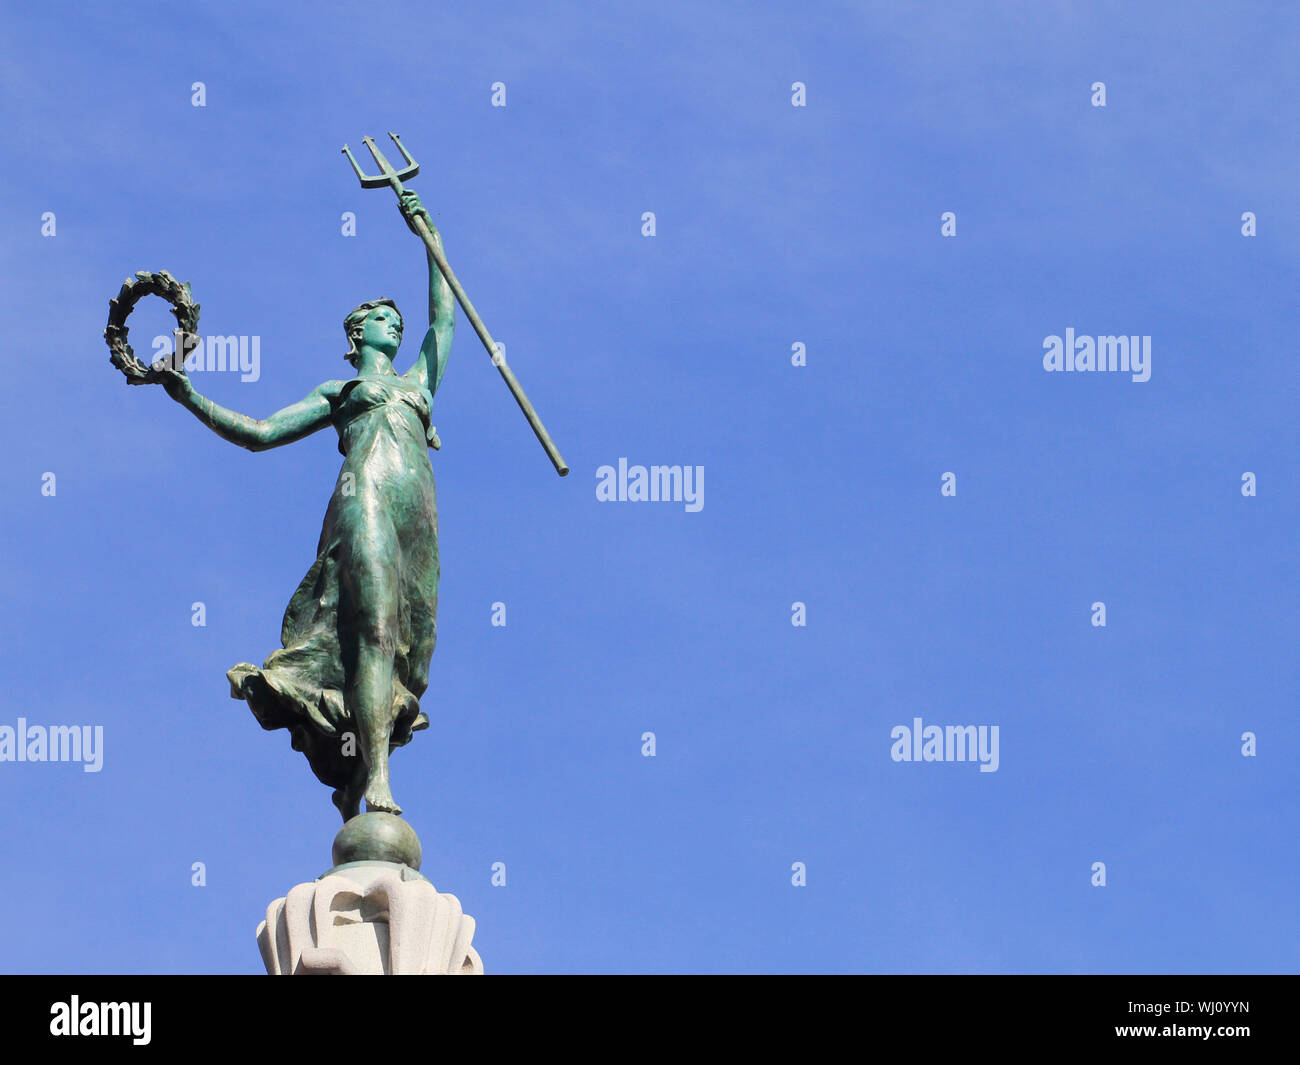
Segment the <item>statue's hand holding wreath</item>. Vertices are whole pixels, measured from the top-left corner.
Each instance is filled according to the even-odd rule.
[[[169,396],[180,403],[194,390],[193,384],[181,365],[175,365],[178,361],[175,356],[159,359],[149,367],[147,383],[161,384]]]
[[[110,362],[121,371],[130,385],[160,384],[172,399],[181,401],[193,392],[193,385],[184,370],[185,354],[202,342],[197,332],[200,306],[193,301],[189,284],[178,282],[165,271],[156,272],[138,271],[134,277],[125,281],[117,298],[110,301],[110,312],[104,335],[110,351]],[[126,320],[136,303],[145,295],[157,295],[169,302],[179,325],[179,345],[173,354],[160,359],[147,367],[136,357],[127,339],[128,331]]]

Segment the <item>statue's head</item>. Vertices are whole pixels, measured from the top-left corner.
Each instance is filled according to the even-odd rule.
[[[383,298],[361,303],[345,317],[344,326],[350,345],[349,352],[343,357],[355,367],[359,364],[359,347],[364,344],[381,351],[391,359],[397,352],[402,336],[402,319],[394,300]]]

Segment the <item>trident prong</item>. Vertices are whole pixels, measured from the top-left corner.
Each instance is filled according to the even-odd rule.
[[[407,165],[398,170],[393,168],[370,136],[363,137],[363,142],[368,148],[380,170],[379,175],[366,175],[346,144],[342,150],[349,160],[363,188],[375,188],[390,184],[399,195],[403,192],[401,180],[415,177],[419,172],[419,166],[400,142],[400,137],[391,131],[389,135],[400,151]]]
[[[402,170],[398,172],[398,176],[402,178],[407,178],[416,176],[419,171],[418,165],[402,144],[398,135],[390,131],[388,134],[400,151],[407,165]]]
[[[527,397],[511,368],[500,355],[496,344],[447,261],[440,244],[423,215],[416,215],[407,220],[424,244],[430,257],[441,273],[507,385],[534,432],[560,476],[568,475],[569,469]],[[401,181],[418,175],[419,166],[402,144],[398,135],[390,131],[389,135],[401,153],[406,165],[395,171],[369,135],[362,138],[380,169],[379,175],[365,175],[346,143],[342,150],[349,160],[363,188],[375,188],[388,184],[401,199],[405,191]]]

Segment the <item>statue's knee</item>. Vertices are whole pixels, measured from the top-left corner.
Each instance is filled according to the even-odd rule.
[[[390,656],[395,652],[398,634],[396,620],[388,617],[360,618],[356,626],[356,637],[364,650],[381,653]]]

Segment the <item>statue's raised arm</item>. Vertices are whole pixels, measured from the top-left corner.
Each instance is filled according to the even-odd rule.
[[[431,250],[426,249],[429,278],[429,327],[415,362],[405,376],[409,380],[432,394],[436,393],[444,374],[454,332],[455,320],[455,296],[437,265]],[[428,212],[421,203],[417,194],[405,189],[399,199],[399,205],[409,227],[418,236],[420,232],[415,221],[416,216],[422,219],[440,253],[444,251],[441,237]]]
[[[419,166],[403,146],[397,134],[390,132],[389,136],[402,154],[405,165],[395,170],[370,137],[362,138],[379,167],[379,174],[369,175],[364,172],[346,144],[343,149],[364,189],[388,185],[397,196],[411,229],[424,243],[428,252],[484,346],[559,475],[566,476],[570,470],[550,437],[516,377],[468,297],[443,253],[440,241],[426,213],[412,212],[407,209],[407,191],[402,182],[419,174]],[[440,381],[442,366],[438,367],[432,382],[435,389]],[[428,374],[427,354],[424,358],[424,374]]]

